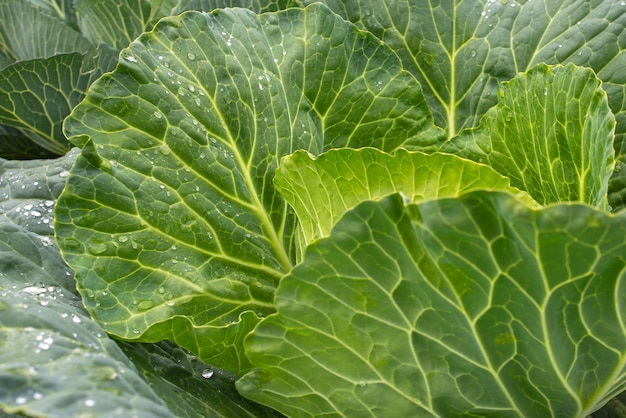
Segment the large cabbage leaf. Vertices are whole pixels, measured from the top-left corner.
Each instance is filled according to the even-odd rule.
[[[612,216],[582,204],[561,204],[534,210],[504,192],[473,191],[458,198],[445,198],[407,205],[399,194],[358,205],[338,222],[329,237],[313,242],[306,250],[304,261],[283,278],[276,293],[277,314],[265,318],[246,340],[246,352],[257,369],[237,382],[244,396],[273,407],[290,416],[402,416],[585,417],[626,387],[626,265],[623,255],[626,250],[626,215]]]
[[[209,362],[238,373],[250,366],[240,350],[242,337],[256,325],[258,317],[273,312],[274,287],[294,263],[294,215],[271,184],[279,158],[301,148],[315,154],[329,148],[345,146],[371,146],[390,151],[417,134],[429,141],[438,136],[418,82],[403,69],[397,56],[376,38],[359,30],[319,4],[304,9],[294,8],[282,12],[256,15],[245,9],[226,9],[207,14],[192,12],[164,20],[122,52],[118,69],[94,83],[86,98],[66,121],[65,131],[74,143],[85,148],[73,169],[56,211],[56,235],[65,258],[74,270],[88,310],[111,333],[125,339],[159,340],[172,339]]]

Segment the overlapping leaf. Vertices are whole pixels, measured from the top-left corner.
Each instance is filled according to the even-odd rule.
[[[305,152],[297,152],[283,159],[274,179],[278,190],[295,210],[304,236],[302,248],[315,239],[328,235],[335,224],[345,212],[364,200],[376,200],[395,192],[401,192],[409,202],[416,202],[443,197],[454,197],[464,192],[478,189],[505,190],[516,194],[530,204],[536,204],[529,195],[511,187],[509,179],[499,174],[488,166],[447,154],[426,154],[399,149],[392,155],[370,148],[356,150],[344,149],[331,150],[315,158]]]
[[[626,46],[623,36],[626,26],[626,6],[622,1],[610,0],[553,0],[549,1],[515,0],[456,0],[437,4],[424,0],[301,0],[302,5],[321,1],[346,18],[362,26],[386,42],[401,56],[405,68],[416,76],[422,85],[438,125],[445,128],[451,138],[466,128],[476,127],[484,113],[496,103],[498,83],[508,80],[540,63],[554,64],[571,63],[592,68],[602,81],[602,87],[608,92],[609,104],[617,120],[615,142],[615,148],[620,165],[611,182],[609,201],[615,210],[626,205],[626,167],[623,161],[626,154],[626,94],[623,68],[626,64]]]
[[[275,285],[293,263],[293,216],[271,183],[279,158],[301,148],[315,153],[334,146],[374,146],[390,150],[412,136],[432,132],[432,120],[416,80],[402,69],[397,56],[372,35],[361,32],[319,4],[305,9],[292,9],[276,14],[256,15],[244,9],[221,10],[210,14],[191,13],[161,21],[153,32],[144,35],[123,52],[120,67],[93,85],[86,99],[66,121],[66,132],[75,143],[84,147],[57,207],[57,235],[66,259],[75,271],[89,311],[111,332],[123,338],[151,340],[173,339],[211,363],[236,371],[249,367],[236,347],[257,322],[257,316],[272,312]]]
[[[582,204],[563,204],[533,211],[510,195],[499,192],[474,191],[455,199],[441,199],[406,205],[398,194],[376,202],[368,201],[347,212],[328,236],[308,246],[303,262],[282,279],[275,296],[278,313],[265,319],[246,340],[247,353],[258,369],[237,382],[243,395],[293,416],[425,416],[584,417],[623,390],[626,383],[626,266],[623,256],[626,246],[626,216],[611,216]]]
[[[582,201],[603,209],[607,209],[607,191],[614,164],[613,142],[615,121],[607,103],[606,94],[592,71],[571,65],[555,66],[539,65],[507,82],[501,84],[498,94],[498,104],[484,116],[478,129],[468,130],[437,149],[452,152],[488,164],[497,171],[511,179],[512,185],[528,192],[541,204],[569,201]]]

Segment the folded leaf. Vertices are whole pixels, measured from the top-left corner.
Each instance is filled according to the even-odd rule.
[[[502,83],[498,92],[498,104],[483,117],[479,129],[465,131],[442,146],[441,150],[460,154],[475,161],[484,162],[500,173],[510,178],[513,186],[526,191],[541,204],[569,201],[581,201],[603,209],[607,209],[607,191],[614,164],[613,142],[615,121],[607,102],[606,94],[592,71],[571,65],[555,66],[539,65],[507,82]]]
[[[372,148],[331,150],[315,158],[302,150],[282,159],[274,181],[278,190],[295,210],[304,235],[303,247],[317,238],[329,235],[331,229],[347,210],[366,200],[376,200],[395,192],[401,192],[408,201],[415,202],[442,197],[454,197],[464,192],[478,189],[505,190],[516,194],[530,204],[537,205],[529,195],[511,187],[509,179],[499,174],[488,166],[447,154],[426,154],[399,149],[392,155]]]
[[[432,119],[415,78],[402,70],[399,59],[376,38],[357,29],[322,6],[318,6],[257,15],[245,9],[225,9],[206,14],[192,12],[164,20],[122,52],[119,67],[93,84],[86,98],[66,121],[65,130],[72,141],[84,148],[71,173],[56,211],[56,232],[64,257],[74,270],[88,310],[110,332],[122,338],[149,341],[172,339],[208,362],[237,373],[250,367],[241,350],[242,339],[256,324],[259,317],[272,312],[275,286],[294,261],[294,216],[271,183],[279,158],[301,148],[316,153],[334,146],[376,146],[391,151],[409,137],[433,132]]]
[[[78,150],[74,149],[64,156],[56,159],[15,161],[0,159],[0,216],[2,221],[25,227],[29,231],[38,234],[41,240],[47,244],[53,244],[53,212],[55,201],[63,189],[70,169],[74,163],[78,154]]]
[[[245,375],[238,383],[238,389],[249,398],[292,416],[387,416],[414,416],[583,417],[625,389],[626,375],[626,261],[626,215],[611,216],[582,204],[561,204],[534,211],[507,193],[476,191],[459,196],[406,205],[398,194],[377,202],[367,201],[346,213],[329,235],[308,246],[303,262],[282,279],[276,294],[277,313],[263,320],[246,341],[246,353],[258,370]]]

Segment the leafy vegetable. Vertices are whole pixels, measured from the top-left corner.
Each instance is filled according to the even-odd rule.
[[[623,207],[626,194],[624,171],[624,34],[626,7],[618,1],[463,0],[434,3],[421,0],[378,1],[248,0],[112,0],[106,4],[93,0],[0,0],[0,125],[0,154],[23,158],[42,153],[66,153],[69,138],[82,149],[52,161],[0,161],[0,388],[0,415],[61,416],[114,414],[129,416],[276,416],[270,406],[290,415],[366,416],[395,414],[411,416],[616,416],[624,406],[624,216],[607,214]],[[52,239],[52,209],[57,242]],[[33,353],[27,365],[22,352]]]
[[[217,368],[207,365],[170,343],[162,343],[158,346],[125,343],[122,351],[88,315],[76,293],[73,273],[65,264],[51,237],[51,214],[55,200],[78,153],[74,152],[58,160],[13,162],[0,160],[0,388],[0,411],[31,416],[77,416],[82,414],[147,417],[248,416],[275,416],[273,411],[244,399],[234,390],[234,376]]]
[[[261,370],[250,373],[238,382],[238,388],[247,396],[291,416],[382,416],[391,411],[398,416],[512,416],[578,417],[588,415],[624,388],[626,343],[624,305],[626,294],[623,254],[626,249],[626,216],[611,217],[584,205],[561,204],[534,211],[505,193],[476,191],[454,199],[439,199],[407,206],[397,194],[377,202],[365,202],[347,213],[337,224],[329,236],[309,245],[302,263],[280,281],[275,300],[278,313],[265,319],[246,340],[247,354]]]
[[[620,168],[614,175],[610,190],[609,203],[615,209],[622,208],[626,199],[626,181],[622,167],[626,150],[626,103],[622,68],[626,63],[626,44],[622,41],[626,18],[625,5],[620,1],[553,0],[549,1],[515,0],[486,0],[441,2],[434,6],[426,0],[301,0],[301,4],[323,3],[347,19],[370,31],[392,47],[401,57],[404,67],[420,81],[437,125],[446,129],[450,139],[465,129],[478,126],[480,119],[497,101],[498,83],[508,80],[540,63],[550,64],[569,63],[592,68],[598,76],[608,95],[609,104],[617,120],[614,145]]]
[[[359,31],[321,5],[303,9],[291,9],[278,14],[256,15],[244,9],[221,10],[210,14],[191,13],[161,21],[153,32],[145,34],[122,53],[122,61],[114,73],[103,77],[91,87],[90,94],[65,123],[66,131],[73,142],[84,147],[57,207],[56,230],[65,259],[75,271],[88,310],[108,331],[122,338],[149,341],[172,339],[212,363],[239,373],[249,367],[240,342],[262,316],[272,312],[274,289],[281,276],[292,268],[294,217],[271,183],[278,158],[300,148],[315,153],[334,146],[375,146],[391,150],[413,135],[427,135],[434,129],[418,83],[402,69],[396,56],[375,38]]]

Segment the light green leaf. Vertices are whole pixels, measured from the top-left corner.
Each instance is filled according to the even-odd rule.
[[[315,158],[302,150],[282,159],[274,181],[277,189],[295,210],[304,235],[303,248],[314,240],[328,235],[331,229],[345,212],[365,200],[377,200],[394,192],[401,192],[408,201],[417,202],[442,197],[454,197],[464,192],[478,189],[505,190],[516,194],[530,204],[536,204],[529,195],[511,187],[509,179],[499,174],[488,166],[447,154],[426,154],[399,149],[392,155],[370,148],[358,149],[347,149],[331,150]]]
[[[377,202],[367,201],[345,214],[328,237],[309,245],[303,262],[282,279],[276,294],[277,313],[265,319],[246,340],[246,351],[257,370],[238,380],[238,389],[249,398],[292,416],[384,416],[393,410],[394,416],[557,417],[584,417],[624,390],[626,379],[626,267],[623,255],[626,250],[626,215],[611,216],[582,204],[559,204],[535,211],[503,192],[474,191],[458,197],[406,205],[398,194]]]
[[[555,66],[539,65],[507,82],[502,83],[498,92],[498,104],[485,115],[478,129],[466,131],[442,146],[440,150],[456,153],[476,161],[484,162],[511,179],[511,185],[527,192],[542,204],[567,201],[582,201],[603,209],[607,209],[607,188],[613,169],[613,143],[615,120],[608,106],[606,95],[592,71],[570,64],[566,66]]]
[[[84,54],[93,49],[92,45],[86,38],[62,21],[52,16],[41,8],[28,1],[20,0],[0,0],[0,44],[0,48],[14,60],[29,60],[39,58],[48,58],[58,54],[76,52]]]
[[[56,209],[56,232],[64,256],[75,271],[88,311],[110,332],[122,338],[149,341],[172,339],[210,363],[236,373],[250,367],[241,350],[242,339],[256,324],[258,317],[272,312],[275,285],[294,263],[294,216],[271,184],[279,158],[301,148],[316,154],[334,146],[373,146],[391,150],[415,135],[432,132],[432,119],[415,78],[402,70],[399,59],[380,41],[330,12],[326,7],[319,6],[258,15],[244,9],[225,9],[206,14],[192,12],[160,21],[153,32],[146,33],[122,53],[119,67],[93,84],[86,98],[66,121],[65,131],[75,144],[84,147]]]
[[[256,13],[273,12],[286,9],[297,5],[297,0],[161,0],[164,5],[169,3],[171,11],[167,14],[171,15],[178,14],[184,11],[190,10],[205,11],[209,11],[220,8],[227,8],[238,7],[250,9]]]

